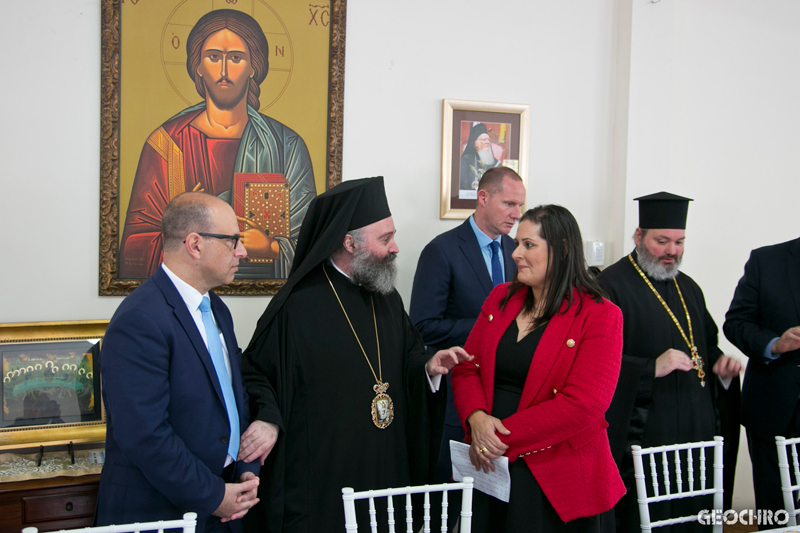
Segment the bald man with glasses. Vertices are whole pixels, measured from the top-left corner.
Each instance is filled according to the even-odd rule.
[[[197,532],[241,531],[239,519],[258,501],[256,496],[258,463],[250,464],[238,460],[240,441],[249,421],[249,407],[241,375],[241,353],[235,337],[231,315],[224,303],[211,289],[231,282],[246,251],[239,239],[239,228],[233,209],[224,201],[205,193],[185,193],[175,197],[165,209],[162,220],[163,262],[153,275],[123,301],[109,323],[100,356],[104,398],[107,414],[106,462],[102,472],[95,523],[101,525],[179,519],[187,510],[198,514]]]

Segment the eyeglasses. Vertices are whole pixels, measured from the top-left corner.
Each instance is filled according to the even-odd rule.
[[[240,239],[240,234],[229,235],[212,233],[198,232],[197,234],[204,237],[209,237],[219,239],[226,239],[232,241],[233,245],[233,249],[237,249],[236,248]]]

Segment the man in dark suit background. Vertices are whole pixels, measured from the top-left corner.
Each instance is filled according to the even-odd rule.
[[[798,413],[800,390],[800,280],[800,238],[787,242],[757,249],[752,252],[737,287],[723,327],[726,337],[749,358],[742,390],[742,423],[746,428],[753,473],[757,509],[784,509],[774,436],[800,437],[800,417]]]
[[[511,256],[516,243],[507,235],[521,216],[520,210],[526,199],[526,190],[521,178],[514,170],[506,167],[495,167],[486,171],[479,182],[476,211],[463,224],[434,238],[422,251],[413,282],[409,316],[420,332],[430,354],[451,346],[463,346],[480,312],[482,305],[494,286],[512,279],[517,268]],[[451,479],[450,440],[463,441],[464,433],[453,403],[449,374],[447,380],[447,404],[442,441],[436,474],[436,482],[446,482]]]
[[[161,225],[164,253],[161,268],[123,301],[109,323],[100,356],[104,400],[107,412],[106,460],[101,476],[96,523],[102,525],[178,519],[189,510],[198,514],[197,531],[240,531],[240,519],[256,501],[258,463],[251,465],[238,459],[241,433],[249,421],[248,403],[241,376],[241,353],[235,337],[231,315],[223,301],[209,289],[231,282],[246,252],[239,238],[239,228],[233,209],[221,199],[202,193],[185,193],[175,197],[165,209]]]

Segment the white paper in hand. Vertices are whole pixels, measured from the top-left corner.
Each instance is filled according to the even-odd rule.
[[[501,457],[492,461],[495,467],[495,471],[486,473],[481,469],[476,471],[469,458],[469,445],[464,443],[450,440],[450,446],[453,476],[455,482],[461,482],[464,476],[470,476],[474,478],[474,488],[507,503],[509,500],[511,483],[507,457]]]

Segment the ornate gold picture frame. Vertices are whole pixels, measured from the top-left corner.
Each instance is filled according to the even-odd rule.
[[[104,408],[102,402],[100,373],[98,356],[108,320],[18,323],[0,323],[0,368],[2,372],[2,385],[0,389],[3,405],[0,421],[0,450],[29,446],[104,441],[106,428]]]
[[[527,188],[529,132],[529,105],[443,99],[441,194],[440,192],[440,219],[465,219],[473,213],[477,204],[477,184],[484,171],[495,166],[507,166],[514,169],[521,177]]]
[[[281,170],[263,169],[247,162],[247,158],[265,151],[257,146],[247,153],[243,135],[233,166],[235,183],[254,197],[234,198],[234,182],[204,147],[199,149],[212,174],[231,180],[226,199],[240,212],[240,231],[262,231],[273,244],[263,249],[265,253],[280,248],[276,259],[251,253],[232,283],[216,291],[221,294],[248,295],[273,294],[283,286],[308,200],[341,182],[342,133],[346,13],[346,0],[299,3],[291,0],[102,0],[100,234],[99,295],[127,295],[152,273],[160,259],[160,213],[170,198],[184,190],[200,190],[224,197],[210,186],[201,187],[193,166],[196,162],[167,125],[201,108],[213,95],[210,87],[201,97],[199,69],[193,71],[188,62],[190,33],[211,11],[236,10],[253,19],[260,31],[248,35],[264,34],[261,69],[249,81],[261,89],[249,123],[262,125],[253,136],[276,151],[272,161],[281,160]],[[279,210],[284,203],[256,196],[256,184],[285,178],[293,200],[290,214]],[[134,213],[137,221],[152,221],[150,233],[135,234],[136,242],[131,246],[130,213]],[[265,219],[290,218],[292,222],[266,227]],[[163,160],[163,179],[153,171],[161,156]],[[301,165],[293,163],[298,152]],[[271,144],[274,137],[279,140],[276,148]],[[256,53],[250,56],[256,66]]]

